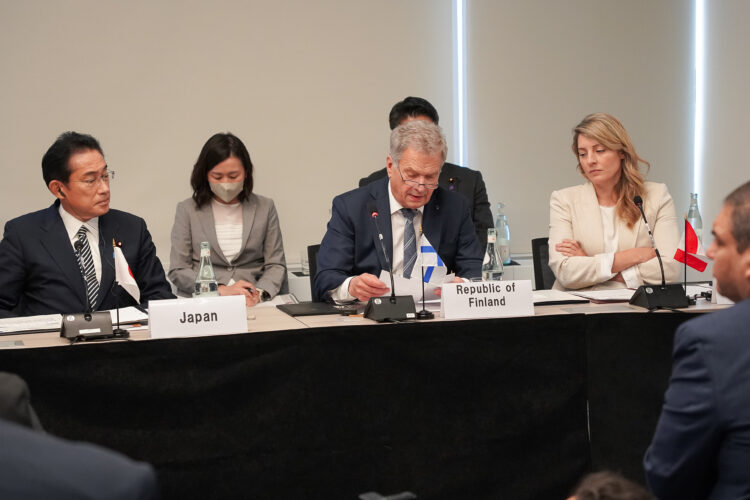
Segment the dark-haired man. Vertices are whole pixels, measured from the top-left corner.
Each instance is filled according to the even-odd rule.
[[[113,246],[116,242],[121,248],[140,290],[140,303],[145,304],[149,299],[174,298],[143,218],[110,208],[110,182],[115,173],[109,170],[98,141],[91,136],[68,131],[60,136],[44,155],[42,162],[43,177],[48,189],[57,199],[49,208],[19,217],[7,222],[0,249],[0,317],[61,313],[74,313],[110,309],[135,304],[135,300],[114,282]]]
[[[472,219],[480,246],[483,251],[486,247],[487,229],[494,225],[485,185],[481,172],[446,162],[442,166],[438,182],[440,186],[450,191],[455,191],[465,196],[469,202]],[[425,120],[439,125],[439,116],[437,111],[431,103],[421,97],[408,97],[394,105],[389,114],[389,124],[391,131],[403,123],[412,120]],[[381,169],[360,180],[358,185],[361,187],[386,176],[386,169]]]
[[[736,302],[731,308],[699,317],[682,324],[675,334],[673,370],[662,411],[652,442],[645,456],[644,463],[648,485],[660,500],[721,499],[749,499],[750,493],[750,181],[735,190],[728,196],[713,225],[714,240],[706,253],[714,261],[713,272],[720,293]]]

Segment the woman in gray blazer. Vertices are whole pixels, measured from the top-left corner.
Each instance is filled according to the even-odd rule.
[[[248,306],[252,306],[279,293],[286,284],[286,267],[282,239],[277,212],[271,199],[253,193],[253,168],[248,151],[240,139],[230,133],[218,133],[211,137],[204,146],[192,171],[191,180],[194,195],[178,204],[171,236],[171,249],[169,277],[176,287],[179,296],[191,296],[200,262],[200,243],[209,241],[212,262],[221,295],[244,295]]]

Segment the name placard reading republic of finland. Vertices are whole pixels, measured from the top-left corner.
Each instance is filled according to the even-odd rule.
[[[149,324],[151,339],[215,335],[248,332],[245,298],[241,295],[230,296],[153,300],[149,301]]]
[[[531,280],[516,280],[514,281],[499,281],[456,283],[444,284],[442,289],[441,312],[442,317],[448,319],[492,318],[497,317],[522,316],[529,316],[534,315],[533,299]]]

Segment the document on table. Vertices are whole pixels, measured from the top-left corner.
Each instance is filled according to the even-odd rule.
[[[148,314],[135,307],[129,306],[131,307],[119,308],[119,318],[120,324],[146,323],[148,319]],[[111,317],[112,323],[116,325],[117,319],[117,309],[109,310]]]
[[[31,332],[39,332],[60,331],[62,320],[62,315],[58,314],[17,317],[0,319],[0,335],[7,335]]]
[[[614,302],[626,302],[630,300],[635,291],[633,289],[625,288],[620,288],[618,289],[585,291],[570,291],[571,294],[586,298],[595,303]]]
[[[559,290],[553,290],[550,289],[546,290],[537,290],[533,291],[533,297],[534,305],[550,305],[563,304],[586,303],[590,301],[586,298],[577,296],[570,293]]]

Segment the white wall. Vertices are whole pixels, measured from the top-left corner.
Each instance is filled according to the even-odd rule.
[[[627,129],[639,154],[653,165],[647,179],[667,183],[678,211],[687,209],[692,178],[693,89],[692,60],[692,3],[682,0],[569,0],[558,2],[544,0],[506,1],[476,0],[469,3],[468,78],[468,133],[470,166],[482,170],[492,202],[504,201],[512,230],[512,252],[530,252],[530,239],[548,235],[550,192],[585,181],[576,171],[576,160],[571,150],[572,128],[589,112],[606,112],[618,117]]]
[[[407,95],[422,95],[438,107],[446,134],[452,141],[453,117],[451,0],[352,2],[340,0],[267,2],[242,0],[197,1],[7,0],[0,2],[0,110],[0,166],[4,175],[0,200],[0,224],[21,214],[48,206],[53,200],[41,178],[40,157],[60,132],[73,129],[99,137],[111,168],[117,172],[111,206],[136,213],[147,219],[162,260],[169,260],[169,236],[176,203],[190,195],[189,173],[202,145],[214,132],[231,130],[245,141],[256,167],[256,191],[276,200],[289,262],[298,261],[300,250],[322,237],[332,196],[355,186],[359,178],[384,165],[388,137],[387,114],[393,104]],[[692,184],[693,84],[693,2],[682,0],[527,0],[523,1],[475,0],[467,1],[468,63],[468,166],[483,170],[491,201],[506,201],[513,232],[513,252],[529,252],[531,238],[547,234],[549,192],[581,182],[570,147],[571,129],[587,112],[607,111],[622,119],[639,151],[653,166],[648,179],[668,183],[679,213],[686,211]],[[749,177],[742,148],[747,129],[748,36],[744,36],[750,5],[742,0],[708,2],[708,79],[705,194],[700,205],[708,228],[726,192]]]
[[[232,131],[246,143],[256,168],[256,192],[273,198],[278,208],[288,261],[298,261],[301,248],[322,238],[333,195],[357,186],[358,179],[385,165],[389,133],[387,118],[391,105],[409,95],[423,95],[439,108],[448,132],[452,126],[452,70],[451,66],[450,1],[425,0],[364,2],[335,1],[174,1],[26,0],[0,2],[0,65],[3,77],[0,81],[0,152],[4,179],[0,201],[0,225],[18,215],[48,206],[54,199],[43,184],[40,164],[42,155],[60,132],[71,130],[91,133],[100,140],[110,167],[118,173],[112,188],[112,206],[139,214],[147,220],[162,260],[169,259],[169,236],[177,202],[191,195],[188,176],[204,142],[216,131]]]
[[[710,233],[713,221],[720,210],[725,196],[738,186],[750,180],[750,162],[748,158],[747,147],[750,134],[750,97],[749,93],[750,71],[750,39],[747,34],[750,21],[750,2],[743,0],[706,1],[706,70],[705,139],[703,161],[703,193],[698,194],[703,221],[704,243],[712,240]]]

